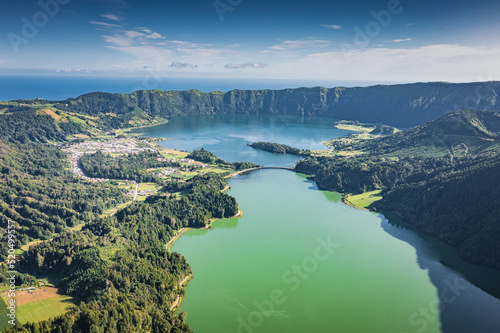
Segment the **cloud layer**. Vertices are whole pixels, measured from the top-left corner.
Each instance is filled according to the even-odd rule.
[[[229,69],[238,69],[253,68],[257,68],[262,69],[267,67],[268,65],[263,63],[255,62],[248,62],[246,63],[230,63],[224,66],[224,68]]]

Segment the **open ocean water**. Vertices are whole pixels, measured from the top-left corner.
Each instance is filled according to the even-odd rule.
[[[216,91],[229,91],[235,89],[278,89],[321,86],[328,87],[344,86],[348,87],[373,85],[379,83],[373,82],[306,80],[289,80],[247,79],[243,80],[227,79],[204,79],[182,78],[156,78],[147,75],[143,77],[96,77],[74,76],[52,76],[0,75],[0,101],[5,101],[19,99],[31,99],[40,98],[54,101],[75,97],[92,92],[131,93],[137,90],[149,90],[153,89],[166,90],[184,90],[197,89],[205,92]]]

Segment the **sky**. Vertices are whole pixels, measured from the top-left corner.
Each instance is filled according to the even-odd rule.
[[[172,0],[152,1],[126,0],[18,0],[2,2],[0,13],[0,75],[24,75],[28,74],[129,76],[149,74],[160,77],[254,79],[360,80],[376,82],[418,82],[438,81],[459,82],[500,80],[500,0],[463,1],[397,0],[346,1],[324,0]]]

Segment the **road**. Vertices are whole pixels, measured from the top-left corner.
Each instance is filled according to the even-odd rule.
[[[138,195],[139,183],[136,183],[136,186],[134,198],[133,200],[135,201],[136,200]]]

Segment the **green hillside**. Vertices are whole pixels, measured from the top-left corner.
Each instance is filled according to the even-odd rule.
[[[236,114],[276,114],[302,116],[321,116],[372,123],[379,123],[399,127],[411,127],[436,119],[448,112],[472,108],[479,110],[500,110],[497,95],[500,91],[500,82],[488,82],[455,84],[439,82],[395,85],[380,85],[368,87],[356,87],[352,88],[338,87],[329,89],[321,87],[274,90],[233,90],[226,93],[216,92],[206,93],[198,90],[178,91],[141,90],[130,94],[114,94],[97,92],[66,100],[55,104],[58,109],[96,116],[106,114],[123,115],[140,108],[147,116],[165,118],[185,115]],[[107,120],[107,124],[115,127],[125,123],[123,119],[115,117]]]
[[[369,207],[381,211],[393,211],[405,221],[413,224],[426,233],[441,239],[457,247],[461,255],[471,261],[500,269],[500,227],[498,199],[500,195],[500,115],[494,112],[465,111],[448,114],[435,121],[384,137],[344,144],[339,140],[333,142],[333,150],[340,154],[332,156],[312,156],[296,164],[296,171],[312,174],[321,187],[346,193],[358,194],[365,192],[381,190],[382,199],[373,202]],[[344,152],[357,153],[349,155]]]

